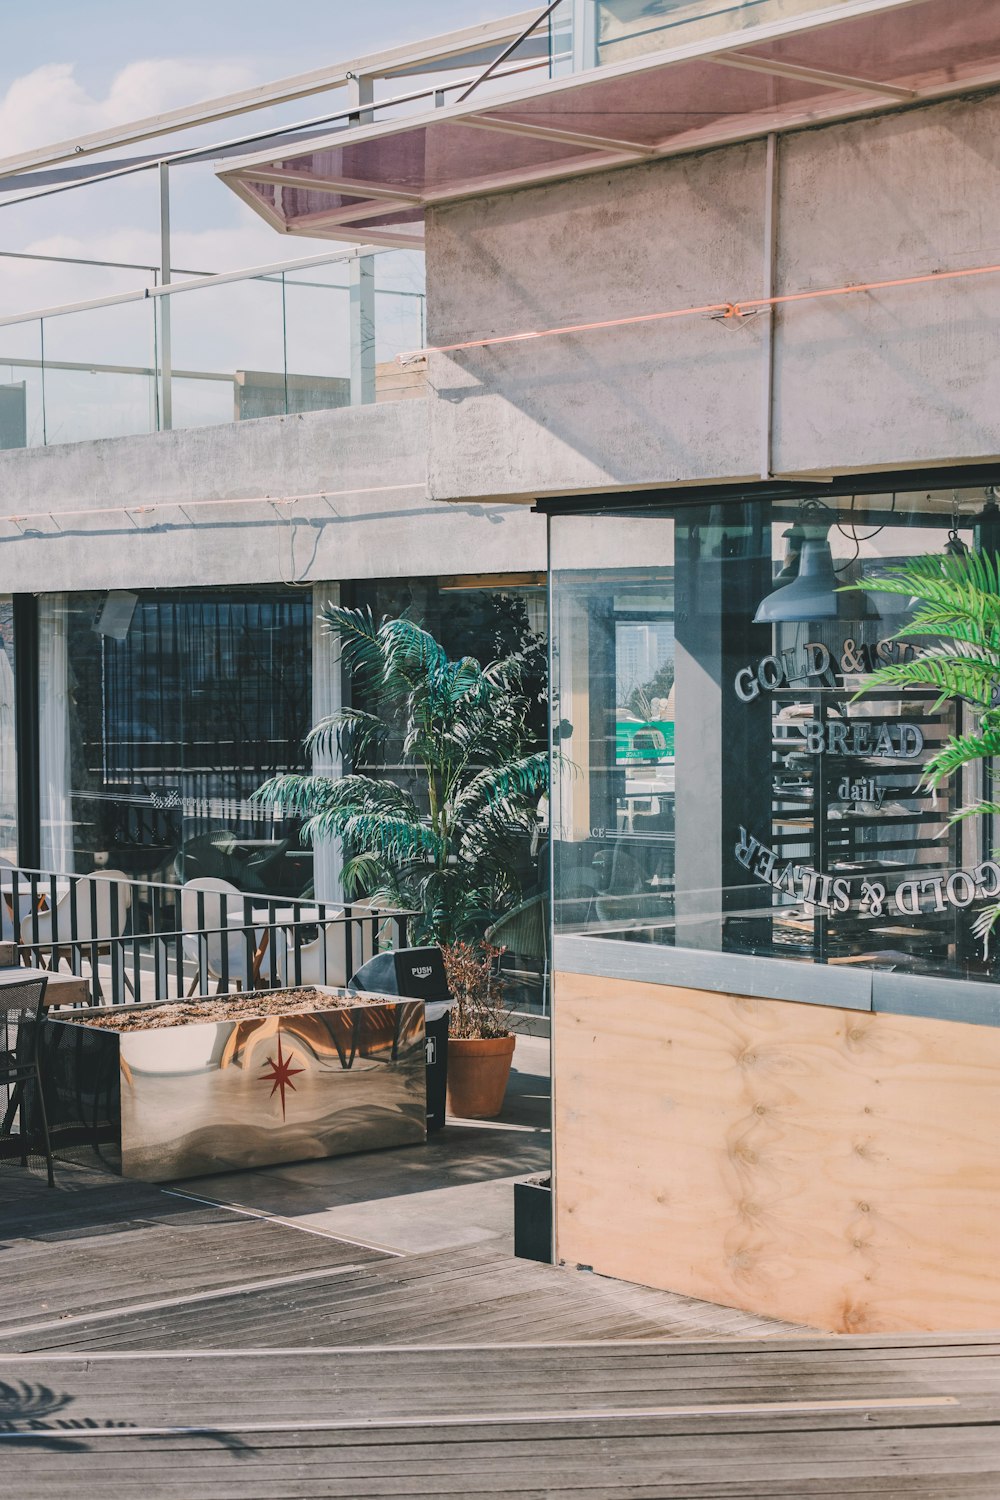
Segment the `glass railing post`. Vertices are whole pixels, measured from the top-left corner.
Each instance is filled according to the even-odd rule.
[[[374,257],[365,255],[354,258],[349,264],[350,385],[351,405],[370,404],[376,400],[375,321],[375,276]]]
[[[171,430],[173,423],[172,410],[171,316],[170,294],[159,297],[160,309],[159,367],[160,389],[159,417],[161,430]],[[160,281],[162,286],[169,284],[171,280],[169,163],[162,161],[159,166],[160,252],[161,256]]]
[[[45,374],[45,338],[44,319],[39,319],[39,349],[40,371],[41,414],[42,426],[42,446],[47,445],[46,383]]]

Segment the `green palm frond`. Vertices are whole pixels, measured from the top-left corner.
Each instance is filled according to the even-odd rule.
[[[928,761],[924,770],[929,785],[938,786],[946,778],[962,767],[977,761],[1000,755],[1000,730],[987,729],[980,733],[972,733],[952,736]]]
[[[305,740],[305,747],[309,753],[330,754],[333,750],[347,758],[356,758],[372,747],[380,746],[388,736],[388,726],[375,714],[359,709],[349,707],[338,710],[318,722],[310,731]]]
[[[386,684],[397,678],[413,687],[434,683],[448,665],[448,658],[443,649],[430,633],[404,617],[381,622],[376,635],[383,665],[383,679]]]
[[[400,908],[405,908],[412,904],[412,899],[398,873],[387,866],[378,856],[366,853],[352,856],[344,862],[341,878],[345,894],[349,897],[362,893],[370,897],[374,904]]]
[[[362,810],[334,809],[318,813],[308,819],[306,825],[311,841],[339,836],[354,852],[376,856],[386,865],[402,866],[415,862],[439,862],[446,852],[440,838],[427,826],[390,813]]]
[[[949,698],[960,697],[984,709],[992,704],[1000,672],[1000,664],[981,654],[975,655],[948,651],[943,648],[930,648],[912,661],[884,666],[870,675],[855,697],[882,686],[927,687],[937,690],[938,696],[931,711],[937,711]]]
[[[321,611],[326,630],[337,637],[341,659],[357,677],[376,678],[381,675],[382,658],[375,621],[369,608],[355,609],[329,602]]]
[[[470,780],[456,800],[456,812],[467,819],[475,816],[492,806],[511,812],[528,798],[536,799],[549,788],[549,765],[547,752],[536,752],[498,766],[484,768]]]
[[[273,778],[254,793],[252,799],[280,811],[287,816],[304,816],[329,812],[334,813],[362,807],[369,811],[391,812],[404,817],[417,818],[417,811],[411,795],[392,781],[357,775],[335,778],[288,774]]]
[[[949,826],[983,816],[1000,814],[1000,807],[990,802],[976,802],[958,810],[950,816],[948,822]]]
[[[867,679],[861,695],[869,689],[888,686],[933,688],[937,694],[933,712],[950,699],[963,699],[979,719],[975,730],[951,736],[926,762],[923,784],[931,788],[967,767],[1000,757],[1000,711],[996,708],[1000,689],[1000,575],[997,558],[988,553],[969,553],[959,557],[931,556],[911,559],[862,584],[862,589],[908,597],[911,602],[911,618],[895,633],[894,640],[915,643],[917,652],[913,660],[880,668]],[[973,933],[983,942],[983,957],[987,958],[991,938],[1000,922],[1000,902],[981,910],[972,924]],[[950,825],[973,818],[1000,817],[1000,804],[991,800],[975,800],[951,815]]]
[[[302,818],[304,840],[339,839],[345,851],[344,889],[419,910],[413,940],[450,941],[478,934],[522,898],[516,870],[524,865],[538,797],[548,786],[548,757],[534,745],[526,723],[539,694],[525,684],[544,657],[536,644],[484,667],[471,655],[452,659],[430,633],[408,616],[376,622],[370,610],[330,604],[323,611],[326,627],[337,635],[342,662],[365,695],[365,708],[343,708],[317,724],[308,737],[307,748],[319,756],[334,749],[355,758],[399,732],[403,746],[392,755],[416,781],[416,797],[386,776],[276,776],[255,794],[256,801],[278,812]]]
[[[1000,921],[1000,903],[985,909],[977,915],[972,924],[972,930],[974,935],[983,942],[983,957],[984,961],[988,958],[990,939]]]

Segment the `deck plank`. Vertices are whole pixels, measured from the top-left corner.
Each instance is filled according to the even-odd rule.
[[[28,1500],[254,1500],[333,1500],[337,1497],[570,1497],[615,1500],[863,1500],[995,1500],[1000,1491],[1000,1335],[872,1336],[841,1340],[574,1271],[513,1260],[493,1241],[403,1258],[158,1188],[68,1167],[51,1193],[34,1173],[0,1177],[0,1262],[17,1294],[0,1303],[0,1493]]]

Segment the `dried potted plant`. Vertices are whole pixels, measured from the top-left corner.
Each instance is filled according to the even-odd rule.
[[[442,947],[450,994],[454,1002],[450,1025],[448,1077],[448,1107],[451,1114],[464,1118],[493,1118],[500,1114],[511,1068],[516,1038],[510,1027],[510,1011],[504,999],[504,983],[497,966],[503,950],[485,942],[467,943],[461,940]]]

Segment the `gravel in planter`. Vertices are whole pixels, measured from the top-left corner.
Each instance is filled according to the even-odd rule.
[[[274,1015],[344,1009],[385,1004],[386,1000],[380,997],[343,993],[317,988],[301,988],[290,990],[239,993],[205,1000],[170,1003],[155,1006],[117,1007],[106,1014],[66,1015],[59,1018],[76,1021],[81,1025],[120,1032],[165,1028],[207,1022],[251,1020]]]

